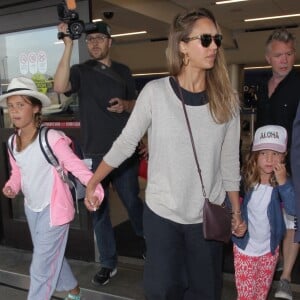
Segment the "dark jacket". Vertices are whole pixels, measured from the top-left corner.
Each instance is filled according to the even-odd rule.
[[[288,134],[288,150],[290,149],[292,133],[293,122],[295,118],[298,105],[300,98],[300,77],[299,72],[293,69],[278,85],[273,93],[269,99],[268,92],[268,81],[264,83],[261,87],[257,107],[257,117],[256,128],[266,125],[278,125],[282,126],[287,130]]]
[[[292,177],[295,188],[296,210],[297,223],[297,227],[299,227],[300,215],[300,105],[299,105],[294,123],[293,130],[293,135],[291,149],[291,165],[293,177]],[[297,229],[295,233],[295,242],[300,242],[300,229]]]
[[[274,254],[277,247],[285,235],[286,229],[283,217],[281,203],[282,201],[286,212],[290,215],[295,215],[295,197],[294,188],[291,180],[287,180],[287,182],[283,185],[274,187],[271,196],[271,200],[269,204],[267,213],[271,229],[270,249],[272,254]],[[248,227],[248,211],[247,207],[252,195],[253,189],[252,189],[247,193],[246,193],[242,203],[241,208],[242,217],[245,221]],[[239,238],[233,235],[232,238],[233,242],[241,249],[245,249],[248,243],[249,239],[249,232],[247,231],[243,237]]]

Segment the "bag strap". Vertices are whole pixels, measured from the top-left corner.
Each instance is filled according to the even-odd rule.
[[[191,127],[186,109],[185,101],[184,100],[182,90],[179,84],[178,78],[176,77],[175,76],[175,80],[177,84],[179,93],[180,99],[182,103],[184,113],[188,129],[192,146],[194,156],[198,172],[199,175],[202,188],[203,197],[206,199],[207,198],[204,186],[202,175],[198,159],[196,149],[192,132]]]
[[[39,139],[40,147],[45,157],[49,164],[50,164],[55,168],[61,179],[64,182],[68,185],[70,189],[74,189],[75,193],[76,205],[76,212],[79,213],[79,206],[77,194],[77,190],[75,184],[68,176],[64,171],[62,167],[59,163],[58,159],[55,155],[49,143],[48,138],[48,133],[50,128],[41,125],[39,135]]]
[[[100,73],[112,79],[125,86],[126,86],[126,83],[122,77],[115,71],[110,67],[98,61],[94,60],[89,60],[84,63],[84,64],[90,67],[95,71]]]
[[[49,128],[45,126],[41,126],[39,132],[39,139],[40,147],[48,163],[52,165],[56,170],[63,181],[68,184],[70,188],[73,188],[74,186],[73,182],[69,179],[67,175],[64,171],[53,151],[50,145],[48,140],[48,136]]]

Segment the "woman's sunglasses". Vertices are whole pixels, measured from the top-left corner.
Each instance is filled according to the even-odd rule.
[[[209,47],[211,44],[213,39],[214,41],[214,42],[218,48],[221,46],[222,38],[223,38],[221,34],[217,34],[213,36],[210,34],[203,34],[197,36],[185,38],[182,40],[185,42],[187,42],[198,39],[201,41],[201,45],[205,48]]]

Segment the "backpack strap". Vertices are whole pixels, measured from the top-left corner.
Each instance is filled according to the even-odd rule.
[[[59,162],[57,158],[53,152],[50,145],[49,146],[48,138],[48,134],[49,128],[45,126],[41,126],[39,132],[39,139],[40,147],[48,163],[52,165],[56,170],[63,181],[68,184],[70,188],[73,188],[74,184],[70,181],[67,175],[64,171]]]
[[[49,128],[44,126],[41,126],[39,130],[39,139],[40,147],[48,163],[54,166],[55,167],[60,164],[59,163],[57,158],[54,154],[49,144],[48,139],[48,134]]]
[[[77,192],[75,184],[68,176],[64,171],[60,164],[59,163],[58,159],[53,152],[48,140],[48,136],[49,128],[45,126],[41,126],[39,132],[39,140],[41,151],[43,152],[44,156],[49,164],[51,164],[56,170],[60,177],[63,182],[67,183],[70,189],[74,189],[75,193],[76,205],[76,210],[78,214],[79,212],[79,206],[77,196]]]
[[[7,142],[7,148],[13,159],[15,160],[14,154],[13,153],[14,143],[14,139],[16,134],[14,134],[16,133],[12,134],[9,138]]]

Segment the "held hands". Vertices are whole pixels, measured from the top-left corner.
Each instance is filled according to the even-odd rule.
[[[95,210],[99,209],[100,205],[100,201],[99,200],[96,196],[93,196],[90,198],[85,197],[84,202],[84,203],[86,207],[89,211],[97,211]]]
[[[91,178],[90,179],[86,186],[86,193],[84,201],[86,208],[90,211],[96,211],[99,207],[104,197],[104,191],[102,187],[101,186],[101,191],[98,190],[98,185],[114,168],[106,163],[103,159]],[[96,194],[99,197],[95,197]]]
[[[247,225],[246,225],[245,221],[242,220],[241,214],[233,213],[232,216],[232,234],[237,235],[235,236],[240,237],[244,236],[245,233],[247,229]]]
[[[279,185],[281,185],[285,184],[287,176],[286,168],[284,163],[278,163],[274,168],[274,173],[276,180],[277,181]]]
[[[94,195],[95,188],[88,184],[86,188],[86,195],[84,201],[84,203],[87,209],[92,212],[97,211],[95,210],[99,209],[101,202],[99,198],[95,196]]]
[[[16,194],[10,186],[5,186],[7,187],[4,187],[2,191],[3,191],[3,194],[8,198],[15,198],[16,196]]]

